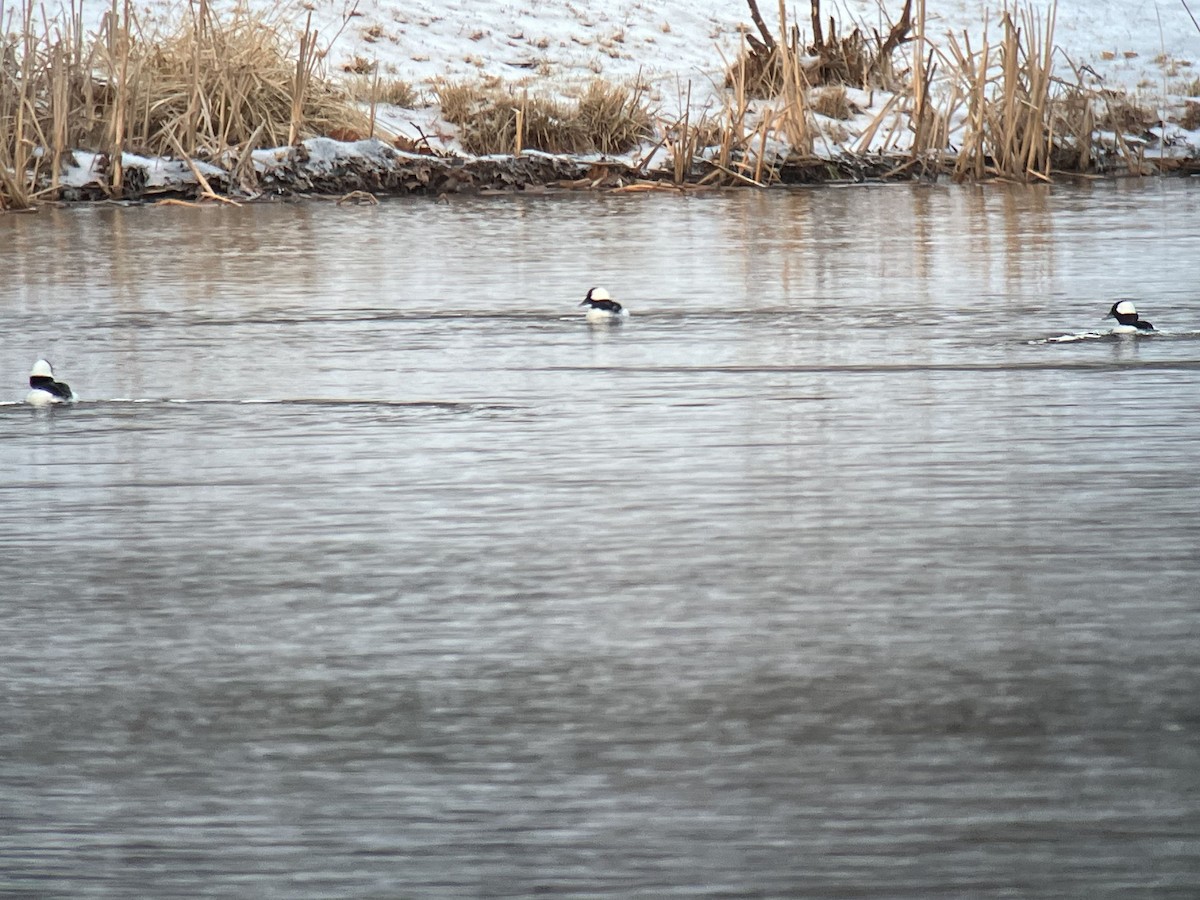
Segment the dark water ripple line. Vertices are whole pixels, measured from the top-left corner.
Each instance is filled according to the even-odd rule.
[[[422,303],[453,306],[455,300],[427,301],[405,298],[406,309],[330,309],[315,311],[258,312],[239,315],[216,315],[163,311],[100,315],[72,325],[81,331],[110,329],[116,327],[191,328],[262,326],[357,325],[377,323],[435,323],[458,322],[491,325],[507,323],[561,326],[562,322],[588,326],[571,301],[558,312],[541,308],[522,308],[505,298],[496,309],[422,308]],[[794,306],[774,306],[720,310],[654,306],[655,299],[629,302],[630,318],[612,325],[625,329],[641,322],[657,325],[685,324],[691,327],[798,321],[809,324],[812,330],[831,332],[848,329],[871,331],[944,325],[968,318],[961,310],[932,319],[926,314],[884,309],[847,312],[843,322],[811,301],[798,301]],[[1026,340],[1031,345],[1133,339],[1142,340],[1194,340],[1200,337],[1200,330],[1174,330],[1161,328],[1153,333],[1137,335],[1113,334],[1105,330],[1060,334]]]
[[[995,362],[899,363],[796,365],[733,365],[699,366],[664,365],[562,366],[528,367],[524,370],[555,372],[615,372],[643,374],[803,374],[826,375],[849,374],[883,375],[892,374],[947,373],[1063,372],[1106,373],[1131,370],[1186,371],[1200,371],[1200,360],[1139,359],[1117,360],[1081,359],[1077,360],[1045,361],[1004,360]]]
[[[189,406],[204,407],[227,406],[307,407],[338,409],[372,409],[376,408],[421,409],[453,411],[505,411],[528,409],[527,405],[452,401],[327,398],[238,399],[226,398],[126,398],[94,399],[86,398],[73,403],[34,410],[22,401],[0,401],[0,407],[27,408],[39,414],[68,413],[74,410],[86,410],[127,407],[162,406],[180,407]]]

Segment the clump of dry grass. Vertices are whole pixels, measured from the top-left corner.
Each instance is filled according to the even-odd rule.
[[[132,43],[127,54],[131,74],[127,85],[134,138],[156,153],[169,152],[175,139],[198,152],[216,153],[255,138],[259,146],[274,146],[336,130],[365,132],[369,125],[348,94],[319,76],[316,68],[319,58],[315,33],[307,28],[298,38],[280,24],[239,7],[227,16],[217,17],[203,1],[192,20],[173,33],[160,38]]]
[[[354,75],[346,79],[343,83],[348,95],[356,102],[364,104],[386,104],[404,108],[415,108],[420,101],[419,94],[411,82],[398,78],[382,78],[375,72],[368,74]]]
[[[1060,118],[1061,109],[1052,96],[1052,61],[1056,4],[1052,3],[1041,21],[1030,8],[1005,12],[1002,20],[1003,36],[994,53],[986,33],[979,53],[972,53],[964,35],[964,45],[951,38],[951,47],[968,106],[967,130],[956,161],[955,177],[981,179],[987,174],[1019,179],[1049,177],[1056,140],[1066,133]]]
[[[462,81],[441,81],[434,85],[433,92],[440,108],[442,118],[449,123],[460,125],[466,122],[484,94],[486,87],[476,82]]]
[[[1108,91],[1100,95],[1102,102],[1102,111],[1096,120],[1097,127],[1105,130],[1127,134],[1143,135],[1160,123],[1157,112],[1138,103],[1125,94]]]
[[[731,89],[721,116],[722,132],[715,158],[707,160],[714,169],[714,177],[724,176],[738,182],[762,185],[776,178],[775,166],[767,160],[777,158],[776,146],[783,143],[794,158],[811,156],[817,130],[813,123],[814,100],[819,100],[819,92],[814,91],[814,62],[802,43],[798,27],[786,24],[784,6],[780,3],[781,31],[777,37],[765,25],[754,2],[750,2],[751,14],[763,38],[745,34],[750,50],[740,55],[726,70],[726,86]],[[827,110],[834,112],[836,93],[832,93]],[[839,95],[845,103],[844,88]],[[755,100],[770,100],[756,105]]]
[[[490,82],[444,82],[433,87],[443,118],[459,127],[459,140],[468,152],[478,155],[520,152],[526,148],[552,153],[580,153],[584,152],[619,153],[633,148],[651,133],[651,118],[638,90],[594,80],[575,101],[536,96],[507,85]]]
[[[10,208],[26,208],[30,203],[30,177],[26,174],[29,160],[27,141],[29,127],[24,117],[28,96],[27,85],[21,77],[18,36],[0,34],[0,211]]]
[[[1200,102],[1189,100],[1185,102],[1183,111],[1179,118],[1179,123],[1181,127],[1187,130],[1192,131],[1200,129]]]
[[[812,116],[817,115],[847,121],[859,112],[848,100],[846,87],[897,89],[898,83],[892,59],[898,48],[911,40],[913,0],[905,0],[901,16],[885,33],[868,34],[858,26],[843,34],[832,17],[823,21],[820,0],[810,0],[813,38],[806,44],[797,25],[786,20],[786,6],[780,2],[778,32],[768,28],[759,11],[757,0],[746,0],[758,34],[745,33],[746,47],[726,69],[726,106],[722,117],[724,132],[714,159],[708,160],[715,170],[736,182],[769,183],[780,176],[780,166],[812,157],[815,140],[822,134]],[[850,137],[847,129],[830,125],[824,132],[826,140],[844,141]],[[945,130],[944,119],[923,115],[929,135]]]
[[[83,78],[78,42],[72,37],[81,30],[77,13],[73,7],[64,29],[68,37],[59,32],[41,34],[29,27],[10,31],[11,18],[0,23],[6,33],[0,33],[0,210],[32,206],[43,174],[48,168],[51,181],[55,184],[69,136],[68,127],[79,105],[75,98],[81,79],[90,85],[91,77]],[[19,25],[31,21],[34,11],[33,0],[27,0],[18,10]]]
[[[900,46],[910,40],[912,0],[906,0],[899,18],[884,35],[877,32],[868,35],[857,25],[844,32],[833,17],[823,20],[820,0],[810,0],[812,41],[806,45],[801,41],[798,25],[786,26],[784,20],[784,5],[780,4],[780,34],[776,35],[767,26],[758,8],[757,0],[747,0],[750,12],[759,34],[745,33],[747,45],[726,72],[725,87],[732,87],[736,76],[742,78],[750,97],[771,98],[783,90],[788,67],[800,67],[810,85],[840,85],[864,88],[898,88],[892,56]]]
[[[828,38],[820,42],[815,42],[812,48],[819,61],[812,69],[813,83],[847,85],[864,88],[892,83],[892,71],[890,50],[885,53],[878,37],[867,38],[857,26],[847,34],[831,33]],[[834,27],[831,19],[831,32]]]
[[[640,88],[628,88],[600,80],[592,80],[578,101],[576,111],[583,131],[595,150],[605,154],[624,152],[635,147],[651,133],[651,116],[643,102]]]
[[[790,148],[784,167],[811,154],[814,129],[809,112],[842,121],[856,112],[846,100],[846,86],[855,83],[883,88],[890,94],[851,152],[863,154],[882,136],[882,147],[905,147],[895,170],[928,175],[952,171],[959,180],[993,177],[1045,180],[1058,171],[1089,171],[1107,152],[1095,141],[1097,127],[1113,128],[1129,171],[1144,171],[1143,163],[1120,137],[1121,131],[1142,130],[1156,123],[1150,114],[1123,96],[1105,99],[1084,85],[1079,71],[1073,81],[1053,73],[1056,4],[1043,11],[1018,4],[1004,13],[999,41],[985,33],[981,48],[973,48],[968,36],[950,37],[948,53],[926,38],[926,0],[906,0],[900,17],[885,36],[838,35],[832,18],[824,32],[819,17],[819,0],[812,0],[814,40],[802,48],[796,26],[782,28],[776,36],[763,25],[754,0],[747,0],[761,37],[746,36],[751,49],[727,68],[725,132],[717,152],[703,154],[713,167],[736,181],[768,182],[777,175],[767,157],[774,140]],[[851,136],[832,124],[824,133],[839,144]],[[957,122],[965,110],[965,125],[951,137],[951,124]],[[911,41],[914,50],[904,55],[894,52]],[[765,91],[770,103],[747,99]],[[757,126],[747,125],[747,115],[757,116]]]
[[[478,155],[520,152],[525,146],[549,152],[577,152],[581,139],[576,123],[569,120],[565,105],[559,101],[517,94],[513,88],[488,82],[457,81],[438,83],[433,89],[440,106],[442,118],[459,127],[459,139],[466,151]]]
[[[113,193],[122,192],[121,152],[128,150],[154,155],[216,155],[230,148],[275,146],[308,136],[336,133],[366,135],[372,125],[350,96],[323,78],[318,67],[323,53],[311,28],[298,35],[288,26],[240,7],[218,17],[203,0],[191,8],[193,14],[170,32],[144,32],[128,0],[116,0],[96,38],[85,38],[74,6],[64,22],[47,22],[39,29],[33,0],[27,0],[19,12],[20,36],[0,40],[0,205],[24,206],[36,199],[34,187],[47,175],[54,193],[62,156],[73,148],[102,151],[110,161],[109,176]]]
[[[847,98],[845,86],[839,84],[826,86],[812,92],[810,99],[811,108],[813,112],[831,119],[844,120],[852,118],[857,111]]]
[[[1003,35],[996,47],[990,50],[986,33],[982,49],[975,55],[966,54],[952,41],[958,63],[955,71],[963,80],[970,109],[967,132],[954,172],[957,179],[997,176],[1011,179],[1048,181],[1054,172],[1086,173],[1112,154],[1097,138],[1097,130],[1111,131],[1115,138],[1115,148],[1130,173],[1149,172],[1139,150],[1124,137],[1130,133],[1144,134],[1158,123],[1158,115],[1120,92],[1098,91],[1085,86],[1078,70],[1073,81],[1055,77],[1052,62],[1056,49],[1053,39],[1058,4],[1051,2],[1041,18],[1032,5],[1016,7],[1002,16]]]

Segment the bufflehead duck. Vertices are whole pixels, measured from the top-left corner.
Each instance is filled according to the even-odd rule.
[[[587,307],[586,316],[587,321],[591,323],[603,323],[617,321],[628,316],[628,311],[623,308],[621,304],[611,299],[610,295],[604,288],[594,287],[588,291],[580,306]]]
[[[1113,327],[1112,333],[1121,334],[1131,334],[1156,331],[1150,322],[1140,319],[1132,300],[1121,300],[1114,303],[1105,318],[1114,318],[1119,324]]]
[[[37,359],[31,370],[29,380],[30,390],[26,397],[26,402],[35,406],[48,406],[61,403],[72,403],[76,398],[68,384],[54,380],[52,365],[46,359]]]

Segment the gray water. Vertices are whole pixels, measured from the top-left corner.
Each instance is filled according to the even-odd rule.
[[[533,895],[899,898],[1198,897],[1200,889],[1200,183],[1173,181],[1048,188],[873,187],[699,196],[500,198],[342,208],[320,203],[200,209],[102,207],[0,216],[0,363],[7,405],[0,406],[0,895],[39,897],[525,897]],[[1094,330],[1116,296],[1133,296],[1162,335],[1046,343],[1045,338]],[[84,402],[40,412],[19,404],[28,367],[43,353]],[[620,328],[588,328],[575,304],[599,283],[635,312]]]

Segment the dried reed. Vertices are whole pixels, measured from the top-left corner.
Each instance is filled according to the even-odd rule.
[[[781,35],[771,34],[758,9],[756,0],[747,0],[750,13],[760,35],[745,32],[746,44],[735,63],[740,70],[747,91],[752,97],[771,98],[785,90],[789,64],[801,67],[808,83],[815,86],[826,84],[870,88],[894,89],[898,87],[892,60],[893,53],[910,38],[912,0],[906,0],[899,19],[891,25],[885,37],[876,32],[869,37],[858,24],[843,34],[832,17],[823,25],[820,0],[810,0],[810,13],[813,35],[812,42],[806,46],[799,41],[799,27],[781,28]],[[725,87],[733,87],[735,73],[733,67],[726,66]],[[782,7],[779,20],[785,21]]]
[[[621,153],[634,147],[651,134],[651,117],[644,103],[640,77],[633,88],[629,89],[599,80],[592,80],[577,103],[576,113],[581,122],[581,128],[594,149],[604,154]]]
[[[794,153],[801,155],[811,155],[813,146],[813,132],[808,111],[807,95],[810,85],[800,58],[802,48],[797,27],[789,28],[785,0],[779,0],[781,83],[781,99],[784,105],[778,114],[779,125],[786,141]],[[766,137],[764,130],[763,145]]]
[[[950,46],[968,105],[966,130],[954,169],[955,179],[981,179],[985,174],[1021,180],[1048,180],[1059,147],[1068,133],[1078,139],[1079,129],[1064,128],[1066,108],[1053,93],[1053,40],[1057,3],[1050,4],[1042,21],[1030,6],[1004,10],[1002,18],[1003,37],[993,55],[985,28],[984,44],[978,53],[972,53],[966,35],[961,45],[952,37]]]
[[[742,52],[732,64],[726,63],[726,84],[730,91],[719,119],[720,131],[716,141],[685,137],[676,142],[681,148],[690,147],[696,156],[705,147],[715,147],[717,152],[704,155],[714,171],[709,177],[760,186],[777,180],[776,165],[768,162],[768,147],[774,141],[785,142],[793,155],[806,156],[812,153],[815,131],[811,119],[809,98],[812,90],[798,28],[788,21],[784,0],[778,0],[779,35],[771,34],[752,3],[752,13],[763,37],[761,41],[746,34],[752,52]],[[757,124],[751,125],[750,118],[755,111],[753,99],[765,93],[775,99],[773,104],[758,111]]]
[[[238,145],[276,146],[308,136],[335,133],[366,136],[372,124],[348,94],[323,79],[318,64],[324,52],[311,28],[296,38],[286,26],[241,7],[217,17],[204,0],[191,7],[191,15],[167,34],[146,34],[135,16],[131,0],[112,0],[97,37],[84,37],[74,0],[64,21],[36,22],[34,0],[26,0],[18,11],[19,36],[0,37],[0,208],[28,207],[42,190],[56,192],[63,160],[72,149],[101,150],[110,190],[118,196],[124,189],[123,152],[171,155],[177,143],[191,156],[215,156]]]
[[[820,0],[810,0],[813,35],[807,46],[779,0],[777,34],[768,29],[754,0],[747,0],[760,37],[745,33],[748,48],[726,65],[726,100],[718,115],[692,112],[689,98],[677,120],[657,120],[658,145],[669,150],[676,184],[696,179],[698,160],[709,166],[699,181],[764,185],[780,179],[786,167],[815,171],[813,111],[838,119],[852,115],[844,86],[881,88],[892,93],[854,145],[856,154],[907,151],[893,171],[945,172],[949,157],[956,180],[995,177],[1046,180],[1056,171],[1089,171],[1102,158],[1120,157],[1132,173],[1146,170],[1140,149],[1124,135],[1153,127],[1158,117],[1122,95],[1088,90],[1078,69],[1073,83],[1053,76],[1055,4],[1036,14],[1032,3],[1004,8],[999,39],[993,42],[985,20],[981,45],[975,49],[967,35],[949,37],[945,50],[928,39],[925,0],[905,0],[902,13],[885,36],[858,26],[841,35],[834,19],[822,20]],[[324,76],[322,61],[328,48],[307,20],[301,33],[242,6],[218,17],[205,0],[193,0],[182,23],[162,33],[144,30],[132,0],[111,0],[98,36],[84,38],[81,0],[71,0],[61,21],[38,20],[36,0],[18,0],[0,33],[0,209],[24,208],[60,190],[59,176],[73,148],[95,150],[113,196],[132,191],[121,163],[126,152],[232,160],[231,181],[252,190],[256,180],[249,150],[323,134],[349,140],[375,133],[377,104],[416,105],[417,95],[405,81],[381,80],[377,64],[356,59],[349,91],[334,86]],[[640,89],[593,81],[572,100],[546,98],[495,80],[436,84],[433,90],[445,120],[458,125],[462,144],[471,153],[622,153],[644,141],[657,130]],[[1200,105],[1190,101],[1180,118],[1190,128],[1200,119]],[[1115,151],[1097,145],[1096,128],[1115,133]],[[964,118],[952,158],[950,125]]]
[[[650,114],[644,104],[640,90],[594,80],[575,101],[533,96],[523,89],[519,96],[515,87],[485,82],[442,82],[433,87],[445,121],[459,126],[459,139],[466,151],[478,155],[519,152],[529,148],[552,153],[600,152],[607,154],[624,152],[635,147],[652,133]]]
[[[0,33],[0,209],[23,209],[31,206],[36,180],[36,158],[32,158],[31,148],[40,144],[41,133],[36,117],[30,117],[30,111],[35,109],[36,86],[32,73],[46,64],[38,58],[42,49],[31,30],[26,28],[21,36]],[[26,22],[30,21],[33,13],[33,0],[27,0],[22,11]],[[48,56],[54,51],[47,47],[45,52]],[[34,171],[29,171],[32,159]]]
[[[854,116],[854,110],[847,97],[844,85],[830,85],[812,92],[810,96],[810,106],[813,112],[831,119],[846,120]]]
[[[421,100],[418,93],[411,82],[398,78],[384,78],[377,69],[365,74],[352,74],[343,79],[342,83],[349,96],[357,102],[369,105],[374,104],[385,104],[408,109],[415,108]]]

